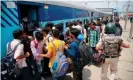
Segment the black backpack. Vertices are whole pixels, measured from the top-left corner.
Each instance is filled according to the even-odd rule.
[[[87,46],[85,42],[83,41],[80,42],[78,41],[77,40],[75,41],[79,43],[79,47],[78,54],[79,52],[78,57],[78,63],[79,65],[84,67],[84,66],[88,64],[92,61],[92,57],[94,53],[91,47]]]
[[[16,62],[14,58],[14,54],[17,48],[21,43],[19,43],[15,46],[13,50],[11,48],[11,41],[8,45],[7,53],[6,57],[2,58],[1,61],[1,74],[3,78],[3,80],[12,80],[9,78],[13,77],[11,78],[17,78],[18,75],[19,75],[20,71],[17,67],[16,69],[17,65],[16,67]],[[17,72],[18,74],[16,74],[16,70]]]

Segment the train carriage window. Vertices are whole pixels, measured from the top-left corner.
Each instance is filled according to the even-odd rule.
[[[66,22],[66,27],[68,27],[68,23],[70,22]]]
[[[86,24],[85,18],[83,21],[84,24]]]
[[[86,24],[88,21],[88,19],[86,19]]]
[[[93,22],[93,19],[91,17],[91,22]]]

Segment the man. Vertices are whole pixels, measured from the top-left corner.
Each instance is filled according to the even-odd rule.
[[[63,24],[61,22],[60,24],[56,24],[55,26],[57,30],[58,29],[60,31],[59,38],[60,40],[64,40],[63,28]]]
[[[33,26],[35,26],[35,30],[33,32],[33,37],[36,38],[35,35],[37,32],[41,32],[42,30],[37,23]]]
[[[49,34],[52,35],[52,30],[54,26],[55,25],[51,22],[49,22],[44,26],[49,29]]]
[[[46,57],[50,59],[50,62],[49,62],[49,68],[51,68],[53,64],[54,60],[56,56],[56,49],[59,49],[60,45],[62,43],[62,50],[64,52],[64,48],[65,48],[65,42],[64,41],[59,40],[59,33],[61,32],[58,29],[55,29],[53,30],[53,37],[54,37],[53,41],[48,44],[48,49],[47,50],[49,51],[46,54],[40,54],[41,57]],[[65,77],[65,75],[64,76],[60,76],[60,77],[52,77],[53,80],[64,80]],[[54,47],[54,45],[56,46]],[[54,45],[53,45],[54,44]],[[55,47],[56,47],[56,48]],[[52,74],[53,75],[53,74]]]
[[[31,75],[29,71],[29,68],[27,67],[26,58],[24,58],[30,56],[28,55],[24,55],[24,46],[25,45],[21,44],[21,40],[23,37],[22,33],[23,35],[22,31],[17,29],[18,30],[14,30],[13,33],[14,40],[10,43],[10,46],[12,50],[17,46],[17,47],[14,53],[14,58],[16,61],[16,65],[17,63],[18,68],[21,68],[21,71],[19,77],[18,76],[17,80],[33,80]],[[9,44],[7,44],[7,49],[9,46]]]
[[[79,19],[77,22],[75,20],[74,25],[72,28],[75,28],[81,31],[82,33],[82,23]]]
[[[30,39],[28,35],[25,33],[23,33],[23,40],[22,38],[21,42],[24,46],[24,54],[26,54],[27,55],[26,62],[29,68],[31,73],[32,73],[33,77],[37,76],[36,75],[36,71],[37,72],[35,68],[36,68],[36,63],[35,65],[36,61],[35,63],[34,59],[30,46],[31,41],[35,39]]]
[[[23,31],[23,32],[28,33],[28,21],[27,17],[23,17],[22,20],[22,24],[21,24]]]
[[[121,36],[122,34],[122,30],[123,32],[122,27],[119,22],[119,18],[117,17],[116,16],[115,23],[116,27],[116,31],[115,35],[117,36]]]
[[[132,23],[133,19],[133,14],[130,18],[130,23]]]
[[[45,28],[42,30],[44,38],[44,43],[46,46],[47,47],[50,42],[54,40],[53,39],[52,35],[49,34],[49,29]]]
[[[40,75],[42,80],[44,78],[41,76],[43,69],[43,58],[38,55],[43,54],[43,34],[40,32],[36,32],[35,34],[35,38],[32,42],[31,40],[31,47],[30,45],[31,49],[31,50],[35,60],[36,60],[37,65],[37,69],[39,73],[37,78],[40,78]]]
[[[49,34],[49,29],[45,28],[42,30],[42,32],[44,37],[43,41],[44,45],[44,53],[46,54],[47,53],[48,45],[49,43],[53,41],[53,37]],[[44,71],[42,72],[46,73],[43,75],[48,75],[49,77],[50,73],[51,75],[50,70],[48,66],[49,62],[49,58],[44,58]]]
[[[105,24],[105,26],[108,22],[108,21],[107,17],[103,17],[103,24]]]
[[[133,14],[130,19],[130,23],[133,23]],[[133,40],[133,35],[132,38]]]
[[[100,29],[100,34],[102,31],[102,26],[101,28],[102,25],[100,19],[98,18],[96,22],[96,26]]]
[[[72,59],[74,66],[73,74],[74,80],[83,80],[82,77],[82,73],[83,67],[79,65],[78,64],[78,60],[77,59],[79,52],[78,53],[79,46],[80,41],[81,42],[80,38],[79,40],[78,37],[80,33],[80,31],[78,29],[74,28],[72,28],[70,32],[71,36],[71,37],[73,40],[73,41],[70,45],[70,49],[69,47],[68,49],[69,45],[65,47],[67,52],[68,54],[69,52],[69,54],[72,58]],[[77,43],[77,41],[78,41],[78,42]]]
[[[88,36],[87,32],[89,27],[90,27],[90,23],[88,21],[84,26],[86,32],[86,36],[84,36],[84,39],[87,39],[85,40],[87,44],[88,42]]]
[[[88,38],[89,42],[89,44],[91,48],[92,48],[95,53],[97,52],[95,48],[96,48],[96,45],[100,39],[100,31],[101,30],[97,29],[96,24],[95,22],[92,22],[90,28],[88,28],[88,32],[89,38],[88,36],[89,40]]]
[[[84,37],[84,41],[86,42],[87,35],[87,31],[82,25],[82,21],[78,21],[78,25],[80,25],[82,29],[81,32],[82,33]]]
[[[121,48],[121,47],[128,48],[130,47],[129,44],[128,45],[125,41],[124,42],[120,36],[115,36],[116,28],[115,24],[113,23],[108,23],[105,28],[105,34],[107,34],[103,36],[103,37],[99,42],[96,47],[97,50],[102,50],[104,51],[105,59],[104,63],[102,65],[101,80],[105,80],[107,79],[107,75],[109,64],[110,66],[111,76],[110,80],[114,80],[115,78],[115,74],[116,76],[118,62],[120,54]]]
[[[65,33],[65,37],[68,38],[70,35],[70,30],[72,27],[73,23],[72,22],[68,22],[66,25]]]

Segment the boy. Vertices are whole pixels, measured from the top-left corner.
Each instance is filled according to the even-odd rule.
[[[35,38],[32,42],[31,40],[31,50],[34,57],[36,61],[38,70],[40,74],[42,73],[43,69],[43,58],[38,55],[43,54],[43,34],[42,33],[38,31],[38,32],[35,33]],[[41,78],[43,78],[42,76]]]
[[[92,22],[90,27],[88,29],[88,36],[89,34],[88,39],[89,37],[88,41],[89,39],[89,44],[91,48],[92,48],[95,53],[97,52],[95,48],[96,48],[96,45],[100,39],[100,30],[96,27],[96,23],[94,22]]]
[[[76,28],[73,28],[70,30],[71,37],[73,41],[72,41],[72,43],[70,44],[70,48],[68,48],[68,46],[65,47],[65,48],[68,54],[70,54],[71,57],[72,57],[72,60],[74,65],[73,76],[74,77],[74,80],[84,80],[82,79],[82,70],[83,70],[83,67],[79,65],[78,65],[78,61],[77,58],[78,58],[78,54],[79,54],[78,49],[79,49],[79,44],[82,40],[78,38],[79,34],[81,33],[80,30],[76,29]],[[77,41],[79,41],[77,42]],[[79,43],[78,43],[79,42]]]
[[[54,37],[53,41],[48,44],[48,52],[46,54],[40,54],[41,57],[46,57],[49,58],[51,60],[49,61],[49,68],[51,68],[53,63],[56,56],[56,49],[59,49],[60,45],[62,43],[62,52],[64,52],[65,42],[60,40],[59,40],[59,33],[61,32],[58,29],[54,29],[52,34],[53,34],[53,37]],[[52,76],[52,80],[64,80],[65,77],[65,75],[64,76],[60,76],[60,77],[54,77],[54,76]],[[53,73],[52,75],[54,75]],[[53,45],[53,44],[55,44]],[[54,46],[54,45],[56,45]]]

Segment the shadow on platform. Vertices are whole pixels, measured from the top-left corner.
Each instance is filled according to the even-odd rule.
[[[83,80],[90,80],[91,74],[91,70],[86,68],[86,66],[83,70]]]

